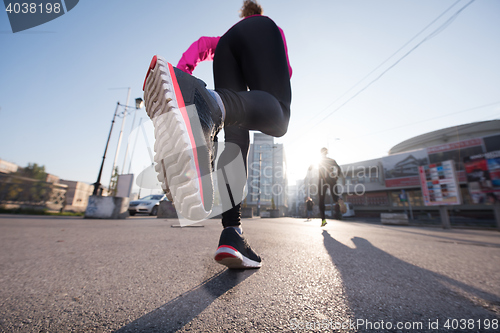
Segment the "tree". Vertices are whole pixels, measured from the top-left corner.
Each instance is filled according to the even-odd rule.
[[[38,180],[45,181],[46,181],[47,177],[47,173],[45,171],[45,166],[40,166],[36,163],[29,163],[27,167],[23,168],[19,171],[18,172],[21,176]]]
[[[29,163],[27,167],[21,168],[15,173],[9,175],[0,187],[0,199],[9,201],[32,202],[37,202],[46,201],[51,192],[50,187],[46,185],[47,174],[45,171],[45,166],[40,166],[35,163]]]

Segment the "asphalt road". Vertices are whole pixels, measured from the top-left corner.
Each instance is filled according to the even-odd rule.
[[[124,220],[87,220],[80,218],[56,218],[0,215],[0,331],[5,332],[177,332],[274,332],[287,331],[310,332],[457,332],[500,331],[500,232],[485,230],[445,230],[434,228],[402,227],[330,220],[326,227],[321,228],[319,218],[309,222],[293,218],[244,220],[244,230],[253,248],[263,257],[263,267],[257,270],[231,271],[212,260],[221,229],[219,220],[204,221],[201,227],[176,228],[177,221],[138,216]]]

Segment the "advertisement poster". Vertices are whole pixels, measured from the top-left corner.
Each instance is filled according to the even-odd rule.
[[[450,160],[419,167],[420,184],[421,184],[424,203],[427,206],[453,205],[457,205],[461,204],[460,188],[458,184],[454,161]]]
[[[386,187],[410,187],[419,185],[419,168],[420,166],[429,164],[426,149],[421,149],[414,151],[392,155],[383,158],[382,162],[384,169],[385,183]]]
[[[467,177],[469,192],[474,203],[492,203],[500,201],[500,151],[495,151],[493,152],[466,157],[465,156],[464,161]]]
[[[450,160],[454,160],[459,183],[466,183],[466,174],[462,164],[463,160],[463,156],[470,156],[484,153],[483,146],[483,138],[474,138],[456,142],[448,143],[427,148],[427,152],[429,159],[429,164],[437,163],[443,161]]]

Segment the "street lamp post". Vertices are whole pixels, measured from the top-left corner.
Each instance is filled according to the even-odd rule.
[[[118,155],[120,149],[122,138],[123,131],[126,119],[126,117],[128,114],[128,110],[127,108],[129,101],[131,89],[129,86],[128,90],[126,102],[124,109],[122,122],[120,132],[119,131],[118,143],[116,149],[112,170],[109,187],[111,187],[111,183],[115,171],[115,167],[117,163]]]
[[[139,135],[139,130],[141,127],[141,123],[143,118],[140,118],[139,121],[137,133],[135,137],[134,144],[134,146],[133,146],[130,159],[127,173],[130,174],[131,167],[134,154],[137,142]]]
[[[118,102],[117,103],[112,121],[106,144],[105,149],[103,156],[102,161],[98,175],[97,180],[93,185],[94,185],[93,195],[102,195],[101,182],[102,173],[106,156],[114,124],[115,120],[116,117],[118,112],[119,106],[123,106],[128,107],[125,105],[123,105]],[[141,108],[143,104],[143,100],[141,98],[137,98],[136,101],[136,109],[140,109]]]
[[[134,128],[136,118],[137,110],[141,108],[143,104],[143,102],[142,98],[136,98],[136,110],[135,110],[132,124],[131,131],[132,132]],[[127,144],[125,153],[124,158],[122,169],[122,175],[125,171],[125,169],[126,161],[127,157],[129,148],[130,140],[127,140]]]

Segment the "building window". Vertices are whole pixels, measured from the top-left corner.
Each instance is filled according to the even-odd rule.
[[[413,207],[420,206],[424,206],[421,190],[410,190],[404,191],[407,195],[409,202],[412,206]],[[403,193],[400,191],[393,191],[390,193],[392,201],[392,205],[395,207],[407,207],[409,206],[408,202],[402,202],[399,196]]]
[[[378,193],[367,193],[366,195],[366,199],[367,205],[372,206],[387,206],[389,203],[388,197],[386,193],[384,192],[380,192]]]
[[[399,191],[392,191],[390,193],[392,204],[395,207],[402,207],[403,205],[403,203],[401,201],[399,195],[402,193]]]
[[[348,195],[346,201],[354,205],[360,206],[364,206],[366,205],[365,200],[365,195],[357,196],[359,195]]]

